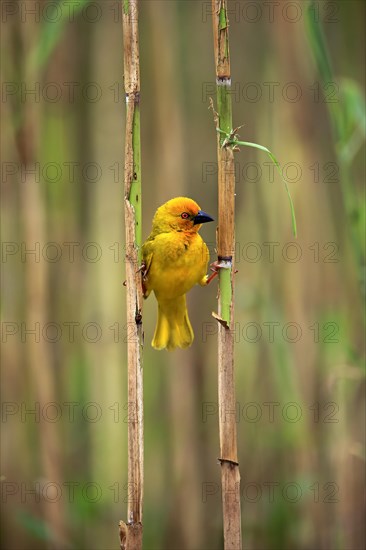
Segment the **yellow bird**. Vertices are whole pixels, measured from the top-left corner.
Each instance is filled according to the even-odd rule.
[[[151,291],[154,291],[158,304],[158,318],[152,345],[157,350],[165,349],[172,350],[177,347],[186,348],[192,344],[194,336],[188,315],[186,304],[186,293],[196,284],[205,285],[213,278],[206,275],[209,256],[208,248],[198,232],[203,223],[213,221],[212,217],[202,211],[196,202],[189,198],[183,197],[178,197],[170,200],[158,208],[154,216],[151,233],[142,248],[143,264],[142,270],[144,298],[148,297]]]

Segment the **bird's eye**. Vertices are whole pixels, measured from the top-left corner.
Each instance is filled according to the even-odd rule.
[[[187,212],[183,212],[181,215],[182,220],[183,219],[187,219],[189,218],[189,214]]]

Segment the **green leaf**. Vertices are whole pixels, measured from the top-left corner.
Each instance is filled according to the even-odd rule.
[[[364,95],[360,86],[355,80],[348,78],[344,78],[339,80],[340,86],[340,98],[344,121],[342,138],[338,146],[339,148],[338,152],[344,162],[350,164],[364,142],[366,135],[366,108]]]
[[[123,0],[123,12],[126,16],[129,12],[129,0]]]
[[[222,30],[226,28],[227,26],[227,20],[226,13],[224,8],[222,8],[220,9],[219,18],[219,30]]]
[[[295,237],[297,237],[297,226],[294,206],[287,182],[284,176],[279,162],[273,153],[267,148],[259,144],[248,142],[240,141],[236,139],[229,139],[230,136],[224,132],[220,129],[217,129],[217,131],[226,135],[228,140],[226,145],[240,145],[255,148],[267,153],[267,154],[275,165],[278,171],[285,186],[289,201],[291,213],[292,222],[292,226],[293,232]]]
[[[315,60],[322,78],[323,82],[329,82],[333,81],[333,72],[323,30],[319,20],[319,15],[317,9],[317,3],[312,0],[309,3],[306,13],[305,24],[308,37]]]
[[[52,534],[46,522],[43,520],[28,513],[28,512],[22,510],[17,512],[16,516],[18,521],[25,529],[35,537],[39,539],[49,541],[53,539]]]
[[[48,14],[47,21],[43,24],[38,42],[35,48],[31,53],[30,63],[32,68],[43,68],[48,61],[59,41],[64,30],[66,23],[71,20],[71,17],[75,17],[91,0],[59,0],[58,2],[51,3],[49,7],[50,13]],[[60,12],[62,17],[57,17]]]

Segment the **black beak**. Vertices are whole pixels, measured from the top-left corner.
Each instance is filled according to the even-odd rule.
[[[193,218],[194,224],[194,225],[198,224],[202,224],[207,222],[214,221],[214,219],[206,213],[200,210],[199,210],[197,215]]]

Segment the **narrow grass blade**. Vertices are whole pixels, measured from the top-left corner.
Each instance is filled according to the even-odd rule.
[[[31,57],[30,62],[32,67],[37,68],[43,68],[48,61],[51,55],[61,38],[65,25],[70,19],[70,13],[74,18],[91,0],[70,0],[64,1],[59,0],[57,3],[55,2],[50,5],[50,12],[46,21],[42,26],[42,27],[39,39],[35,48],[31,53]],[[61,13],[61,17],[57,16]]]
[[[267,148],[259,144],[254,143],[250,142],[240,141],[236,140],[229,140],[227,143],[231,145],[240,145],[255,148],[267,153],[267,154],[275,165],[278,171],[285,186],[286,191],[288,196],[290,206],[292,223],[292,227],[294,236],[297,237],[297,226],[294,205],[292,199],[287,182],[284,176],[279,162],[273,153]],[[222,132],[220,129],[220,133]]]

